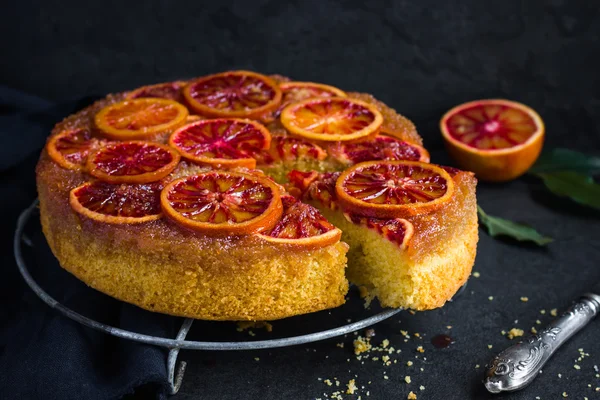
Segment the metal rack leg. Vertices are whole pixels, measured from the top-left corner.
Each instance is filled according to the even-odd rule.
[[[181,347],[175,347],[170,349],[167,359],[167,366],[169,389],[171,395],[175,395],[179,390],[181,386],[187,363],[185,361],[181,361],[177,369],[177,375],[175,372],[177,358]],[[176,337],[176,340],[184,340],[193,323],[193,319],[187,318],[184,321]]]

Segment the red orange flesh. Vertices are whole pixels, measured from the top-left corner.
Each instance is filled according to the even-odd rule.
[[[454,188],[453,180],[447,172],[440,167],[425,163],[410,161],[374,161],[356,164],[342,172],[336,183],[336,190],[337,200],[346,211],[366,216],[381,218],[392,218],[416,215],[433,211],[449,201],[453,194]]]
[[[214,117],[236,117],[253,118],[277,108],[281,101],[282,94],[278,84],[267,76],[248,71],[230,71],[200,78],[190,83],[183,91],[184,96],[190,106],[199,114]]]
[[[140,141],[129,141],[108,144],[90,156],[87,162],[87,170],[93,176],[109,183],[146,183],[160,180],[168,175],[179,163],[180,157],[176,151],[168,146],[150,142]]]
[[[177,223],[187,228],[209,235],[238,235],[256,233],[272,228],[280,219],[283,209],[280,197],[280,189],[277,184],[266,178],[254,175],[225,171],[213,171],[205,173],[186,177],[170,182],[161,193],[161,205],[166,215]]]
[[[161,217],[160,202],[160,192],[163,186],[158,183],[136,185],[126,184],[112,184],[99,181],[85,182],[84,184],[70,191],[70,205],[78,213],[96,221],[113,224],[131,224],[152,221]]]
[[[269,148],[271,141],[271,135],[265,127],[257,122],[249,120],[229,118],[225,119],[201,120],[184,126],[173,133],[169,139],[169,144],[180,152],[183,157],[193,162],[221,167],[238,167],[255,168],[256,160],[252,157],[262,150]]]

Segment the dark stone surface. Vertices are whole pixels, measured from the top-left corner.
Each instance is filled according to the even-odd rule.
[[[142,84],[236,68],[243,68],[328,83],[344,89],[370,92],[415,121],[435,162],[446,162],[436,123],[444,111],[457,103],[482,97],[504,97],[524,102],[539,111],[547,125],[547,148],[562,146],[592,153],[600,151],[599,11],[595,2],[484,2],[390,1],[385,2],[317,1],[130,2],[20,1],[5,5],[0,15],[0,84],[58,101],[131,88]],[[482,230],[475,269],[482,277],[472,278],[463,296],[439,310],[411,315],[406,312],[375,327],[374,344],[386,338],[402,353],[391,356],[399,362],[385,368],[380,361],[356,361],[351,351],[352,336],[344,339],[345,349],[336,347],[337,340],[277,350],[235,353],[183,352],[180,357],[190,362],[179,399],[315,399],[337,390],[345,390],[344,384],[355,377],[362,399],[403,399],[411,389],[422,399],[488,399],[481,383],[484,363],[510,342],[499,331],[517,327],[529,330],[539,320],[547,324],[551,308],[563,309],[600,278],[600,214],[549,195],[536,179],[523,178],[509,184],[478,186],[479,203],[488,213],[528,223],[556,239],[547,249],[489,238]],[[572,398],[600,398],[594,390],[600,383],[592,366],[600,364],[600,328],[598,320],[560,350],[529,389],[493,399],[556,399],[565,391]],[[1,176],[14,195],[2,200],[13,227],[15,213],[35,196],[31,159]],[[446,349],[434,349],[429,340],[439,333],[447,333],[457,342]],[[572,368],[580,347],[591,355],[579,363],[581,370]],[[424,336],[404,342],[400,329]],[[329,387],[317,378],[340,380],[341,387]],[[2,246],[4,259],[10,260],[10,247]],[[4,262],[7,273],[14,274],[11,261]],[[416,346],[423,345],[425,354],[416,353]],[[405,375],[411,375],[412,384],[403,383]],[[42,144],[32,143],[32,152]]]

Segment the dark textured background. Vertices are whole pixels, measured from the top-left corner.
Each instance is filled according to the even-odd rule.
[[[457,103],[481,97],[505,97],[526,103],[539,111],[547,124],[547,148],[561,146],[597,154],[600,150],[600,57],[600,16],[596,2],[549,1],[545,2],[419,1],[240,1],[190,2],[168,1],[124,2],[40,1],[22,0],[2,6],[0,14],[0,83],[56,101],[133,88],[137,85],[237,68],[242,68],[328,83],[347,90],[368,91],[414,120],[436,162],[446,161],[436,123],[444,111]],[[482,277],[472,279],[464,296],[440,310],[412,315],[405,313],[376,327],[375,343],[387,337],[403,353],[393,356],[399,363],[385,368],[380,362],[354,360],[349,337],[343,350],[335,346],[336,340],[293,348],[241,353],[183,353],[181,357],[191,362],[178,399],[314,399],[335,391],[317,379],[337,377],[343,384],[356,375],[362,399],[403,399],[413,389],[424,399],[488,398],[481,386],[482,367],[492,355],[510,342],[499,333],[515,326],[528,330],[538,319],[547,323],[549,315],[541,315],[539,309],[563,308],[600,277],[600,214],[552,197],[534,179],[525,178],[503,185],[479,185],[478,202],[491,214],[528,222],[557,240],[546,249],[494,240],[482,232],[475,269]],[[561,350],[529,389],[497,399],[556,399],[565,390],[571,398],[600,398],[594,390],[600,383],[592,366],[600,364],[600,322],[596,322]],[[26,178],[5,202],[13,225],[16,211],[34,196],[32,159],[2,175],[4,182],[14,183],[17,170]],[[435,351],[428,340],[437,333],[449,333],[457,342],[448,349]],[[421,333],[425,338],[404,342],[399,329]],[[580,347],[591,355],[580,362],[581,370],[572,368]],[[427,350],[418,361],[413,358],[419,343]],[[8,246],[3,246],[3,257],[10,259]],[[408,385],[402,379],[409,374],[414,382]],[[521,295],[530,298],[526,304],[519,300]],[[416,365],[405,366],[410,358]],[[391,379],[383,380],[384,370]]]

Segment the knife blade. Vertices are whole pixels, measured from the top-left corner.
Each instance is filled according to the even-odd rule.
[[[499,393],[505,391],[515,391],[523,388],[532,382],[538,374],[540,370],[558,348],[576,333],[584,327],[600,313],[600,282],[593,287],[591,291],[581,296],[579,300],[558,318],[553,321],[545,328],[534,335],[506,349],[493,358],[486,368],[484,383],[487,390],[492,393]]]

